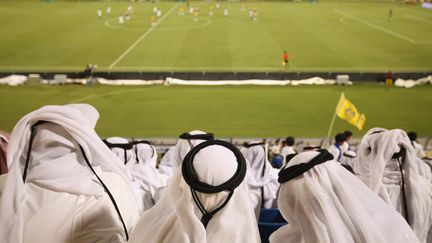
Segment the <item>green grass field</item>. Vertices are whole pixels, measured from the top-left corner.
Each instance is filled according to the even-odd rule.
[[[378,126],[388,128],[401,128],[407,130],[416,130],[421,137],[432,136],[432,86],[415,87],[411,89],[397,88],[387,89],[384,85],[374,84],[360,84],[353,86],[312,86],[283,87],[271,86],[267,87],[247,86],[200,87],[168,86],[125,87],[101,86],[88,87],[82,86],[53,86],[33,85],[14,87],[0,86],[0,129],[10,131],[18,120],[27,113],[46,104],[63,104],[79,102],[89,103],[96,107],[100,113],[100,119],[97,125],[97,131],[102,136],[153,137],[174,137],[183,132],[193,129],[200,129],[213,132],[218,136],[225,137],[284,137],[288,135],[299,137],[325,137],[337,102],[342,91],[356,105],[360,112],[365,112],[367,119],[365,129],[361,132],[337,117],[333,133],[347,129],[354,131],[355,136],[359,137],[370,128]]]
[[[134,11],[131,20],[120,26],[117,17],[125,12],[129,3],[125,1],[25,1],[0,0],[0,70],[49,71],[82,70],[87,63],[99,64],[99,70],[126,71],[282,71],[281,54],[286,49],[290,55],[290,71],[432,71],[432,11],[423,9],[418,5],[406,5],[394,2],[345,2],[329,1],[312,4],[307,2],[245,2],[243,12],[241,3],[222,2],[219,9],[214,8],[214,15],[209,17],[209,7],[215,5],[215,1],[192,1],[190,5],[200,7],[200,18],[195,22],[191,14],[180,15],[186,4],[171,1],[155,3],[163,14],[154,27],[150,25],[153,3],[133,3]],[[289,135],[300,137],[325,137],[341,90],[367,117],[366,129],[361,132],[356,131],[355,135],[360,136],[369,128],[377,126],[415,130],[422,136],[432,136],[432,86],[409,89],[387,88],[377,84],[360,84],[352,87],[327,86],[323,87],[258,87],[254,86],[194,87],[167,86],[133,87],[97,86],[93,87],[28,85],[19,87],[0,86],[0,129],[9,131],[23,115],[43,105],[86,102],[95,106],[101,114],[97,129],[101,136],[154,137],[172,137],[190,129],[200,129],[214,132],[222,137],[283,137]],[[354,128],[337,118],[334,132]],[[250,21],[247,12],[255,6],[258,12],[258,21]],[[102,18],[96,17],[98,7],[105,12]],[[229,17],[223,17],[223,8],[229,9]],[[109,17],[105,11],[108,5],[113,9]],[[394,15],[389,18],[390,8]]]
[[[129,2],[75,1],[24,1],[0,0],[0,70],[82,70],[87,63],[97,63],[101,70],[161,71],[165,70],[214,71],[282,71],[281,54],[286,49],[290,55],[290,71],[318,71],[322,70],[341,71],[432,71],[432,11],[423,9],[418,5],[408,5],[392,2],[321,2],[314,4],[306,2],[246,2],[242,12],[240,3],[222,2],[219,9],[214,9],[214,15],[209,17],[209,7],[215,5],[214,1],[192,1],[191,5],[200,7],[200,18],[196,23],[190,14],[179,15],[180,8],[185,8],[185,3],[159,2],[155,5],[162,10],[162,16],[153,29],[150,24],[153,4],[146,2],[133,4],[134,10],[131,20],[122,25],[117,22],[118,16],[126,11]],[[254,7],[258,10],[258,22],[250,21],[248,11]],[[96,14],[98,7],[104,11],[104,15],[100,20]],[[113,12],[108,16],[105,12],[106,6],[111,6]],[[223,17],[223,8],[229,9],[229,17]],[[394,16],[389,20],[389,8]]]

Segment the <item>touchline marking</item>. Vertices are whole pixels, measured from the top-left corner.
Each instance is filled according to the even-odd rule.
[[[122,54],[109,66],[109,69],[111,69],[120,61],[143,39],[157,26],[176,8],[178,4],[177,3],[158,21],[157,21],[155,25],[150,28],[134,43]]]
[[[410,38],[394,32],[379,26],[362,19],[351,15],[336,9],[334,9],[335,12],[339,14],[353,19],[359,22],[369,26],[376,29],[380,30],[386,33],[398,38],[409,42],[413,44],[418,44],[418,42]]]

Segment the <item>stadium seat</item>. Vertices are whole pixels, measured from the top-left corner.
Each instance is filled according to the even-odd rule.
[[[278,209],[274,208],[270,209],[261,209],[259,219],[258,226],[262,243],[268,243],[270,235],[279,228],[287,224],[287,223],[280,213]]]

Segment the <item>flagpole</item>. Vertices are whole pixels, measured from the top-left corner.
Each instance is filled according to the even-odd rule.
[[[329,128],[328,133],[326,138],[329,139],[331,134],[331,133],[334,123],[336,117],[336,113],[335,111]]]
[[[336,110],[338,105],[337,105],[335,109],[331,123],[328,131],[327,137],[328,141],[330,139],[331,131],[332,131],[336,116]],[[344,95],[344,92],[341,92],[341,95],[339,99],[338,102],[339,103],[340,98]]]

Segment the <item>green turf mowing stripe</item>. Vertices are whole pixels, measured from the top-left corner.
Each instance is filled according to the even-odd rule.
[[[3,100],[0,104],[0,129],[10,131],[21,117],[42,105],[55,104],[63,104],[79,102],[88,103],[96,107],[101,114],[97,129],[101,136],[152,137],[173,137],[185,131],[197,129],[215,132],[217,136],[230,137],[283,137],[290,135],[301,137],[325,137],[337,102],[341,92],[344,91],[347,98],[355,104],[359,111],[365,113],[367,119],[365,129],[361,132],[340,119],[335,122],[334,133],[348,129],[353,130],[357,138],[373,127],[398,128],[417,131],[420,137],[432,136],[432,107],[431,86],[416,87],[411,89],[399,88],[390,88],[377,84],[358,84],[353,86],[264,86],[229,86],[205,87],[163,86],[159,85],[142,87],[110,86],[95,86],[91,87],[71,85],[62,86],[30,85],[16,87],[0,86],[0,96]]]

